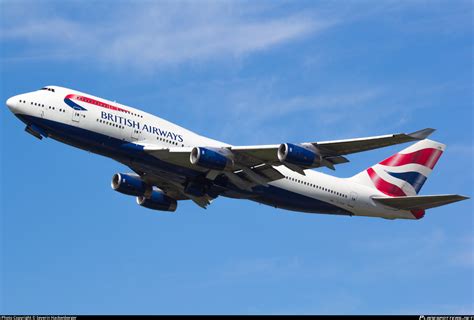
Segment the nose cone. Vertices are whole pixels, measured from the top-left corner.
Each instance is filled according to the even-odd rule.
[[[15,106],[15,97],[9,97],[11,98],[7,99],[6,104],[9,109],[13,112],[14,112]]]

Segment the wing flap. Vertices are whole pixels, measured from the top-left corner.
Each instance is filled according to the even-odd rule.
[[[432,208],[445,205],[451,203],[464,200],[470,198],[462,195],[446,194],[448,195],[438,195],[416,196],[394,197],[373,197],[372,199],[377,202],[387,206],[401,210],[429,209]]]
[[[242,146],[230,147],[230,149],[235,156],[237,161],[241,163],[245,163],[246,166],[252,167],[263,163],[272,164],[278,162],[277,153],[279,145],[257,145],[255,146]]]
[[[252,170],[257,173],[264,176],[268,179],[268,183],[269,182],[281,179],[285,177],[284,175],[270,165],[265,164],[261,166],[253,168]]]
[[[262,185],[266,186],[270,182],[284,178],[284,176],[277,170],[270,165],[265,164],[252,168],[244,168],[236,174],[240,176],[244,176],[248,180],[258,185]]]

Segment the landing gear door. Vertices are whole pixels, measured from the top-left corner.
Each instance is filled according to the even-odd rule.
[[[72,120],[73,122],[77,122],[77,124],[80,120],[80,112],[76,110],[73,110],[72,113]]]

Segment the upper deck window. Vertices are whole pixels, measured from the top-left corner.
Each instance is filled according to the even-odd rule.
[[[54,92],[56,91],[52,88],[44,87],[39,90],[45,90],[53,92]]]

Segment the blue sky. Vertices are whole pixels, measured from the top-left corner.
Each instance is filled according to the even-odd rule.
[[[431,138],[449,145],[421,194],[458,193],[473,196],[473,5],[471,1],[372,1],[242,1],[180,2],[128,1],[50,2],[4,1],[0,2],[1,100],[48,85],[61,85],[137,107],[205,135],[238,145],[327,140],[410,131],[428,127],[438,128]],[[48,140],[40,141],[25,133],[22,124],[4,106],[1,111],[1,198],[0,313],[77,313],[81,314],[124,313],[328,314],[339,313],[474,313],[474,227],[472,199],[429,211],[421,221],[401,221],[295,213],[276,209],[250,202],[219,198],[206,211],[185,200],[174,215],[140,208],[133,198],[115,192],[109,187],[112,174],[128,170],[114,161]],[[351,176],[405,147],[398,146],[351,156],[351,163],[339,166],[334,174],[341,177]]]

